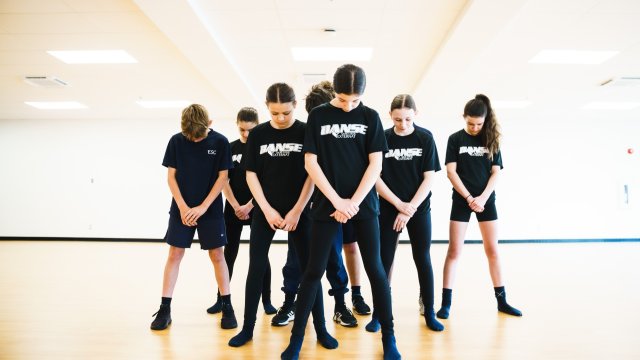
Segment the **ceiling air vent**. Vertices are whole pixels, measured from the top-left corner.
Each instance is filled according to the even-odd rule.
[[[605,86],[628,87],[640,86],[640,76],[632,77],[633,76],[628,76],[626,77],[617,77],[607,80],[600,84],[601,86]]]
[[[66,87],[70,84],[56,77],[52,76],[25,76],[24,79],[25,82],[33,86],[39,87],[50,88],[55,88]]]

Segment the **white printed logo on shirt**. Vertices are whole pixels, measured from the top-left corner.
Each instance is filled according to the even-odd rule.
[[[267,153],[272,157],[281,156],[288,156],[292,152],[302,152],[303,144],[293,143],[277,143],[273,144],[266,144],[260,146],[260,155]]]
[[[336,138],[355,138],[357,134],[366,134],[367,126],[362,124],[334,124],[332,125],[325,125],[321,126],[321,135],[332,135]]]
[[[212,155],[216,155],[216,150],[208,150],[208,154]]]
[[[411,160],[415,157],[419,157],[422,156],[422,150],[424,149],[418,148],[404,148],[402,149],[391,149],[385,154],[385,158],[393,157],[397,160]]]
[[[465,153],[471,156],[482,156],[487,153],[489,153],[488,148],[484,147],[460,146],[459,150],[459,154],[461,154]]]
[[[233,155],[232,156],[232,162],[236,162],[239,163],[241,162],[242,154],[235,154]]]

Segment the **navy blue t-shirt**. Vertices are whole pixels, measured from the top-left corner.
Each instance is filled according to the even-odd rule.
[[[441,170],[436,146],[431,132],[415,125],[414,130],[411,134],[404,136],[397,135],[392,128],[385,130],[385,135],[389,149],[384,155],[381,179],[398,198],[404,202],[410,202],[424,179],[424,172]],[[428,210],[430,205],[431,191],[417,209],[418,213]],[[380,196],[380,204],[395,210],[395,207],[390,203]]]
[[[296,120],[288,129],[274,129],[268,121],[258,125],[250,132],[247,143],[247,147],[243,159],[243,165],[246,170],[256,173],[267,202],[284,217],[294,206],[298,200],[308,175],[304,168],[304,157],[303,148],[306,123]],[[255,200],[254,205],[259,206]]]
[[[445,164],[456,162],[456,171],[462,182],[469,192],[475,197],[481,195],[488,183],[491,173],[492,166],[499,166],[503,169],[502,159],[500,150],[493,156],[493,160],[489,159],[488,154],[488,150],[482,143],[481,137],[470,135],[463,129],[449,136],[445,160]],[[453,197],[463,197],[453,189]],[[495,192],[493,192],[489,199],[495,198]]]
[[[369,164],[369,154],[377,152],[385,152],[387,147],[381,122],[378,113],[361,103],[348,113],[328,103],[313,108],[309,115],[304,145],[305,151],[316,155],[318,163],[324,174],[335,191],[343,198],[351,198],[357,189]],[[329,215],[335,212],[335,208],[322,192],[316,188],[312,200],[311,215],[315,220],[328,221],[336,221]],[[360,210],[353,219],[369,219],[379,214],[379,200],[373,186],[360,205]]]
[[[217,179],[220,171],[232,168],[231,154],[228,139],[221,134],[210,129],[206,138],[199,142],[194,142],[187,139],[181,132],[172,136],[167,146],[162,165],[176,169],[176,179],[182,196],[189,207],[195,207],[200,205],[208,195]],[[223,217],[222,197],[218,196],[205,213],[201,216],[200,220],[217,219]],[[180,217],[180,212],[175,199],[172,198],[170,215]]]

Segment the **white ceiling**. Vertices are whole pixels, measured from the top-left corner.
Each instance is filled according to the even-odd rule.
[[[241,106],[263,107],[264,93],[271,83],[283,81],[293,85],[299,98],[303,98],[311,84],[303,78],[304,73],[325,74],[329,80],[339,63],[293,62],[290,48],[296,46],[348,46],[373,48],[373,60],[357,64],[366,70],[368,83],[364,101],[384,115],[391,99],[398,93],[415,93],[420,109],[435,121],[445,121],[460,113],[464,102],[478,92],[486,93],[494,100],[529,100],[533,104],[525,110],[504,110],[508,114],[522,112],[559,115],[580,112],[583,105],[592,101],[640,101],[640,87],[604,87],[598,85],[611,77],[640,75],[640,1],[634,0],[211,0],[0,0],[0,119],[117,119],[173,117],[177,110],[147,110],[135,105],[135,100],[186,100],[205,104],[214,118],[231,121]],[[620,54],[600,65],[532,65],[528,61],[542,49],[615,50]],[[105,65],[67,65],[47,54],[46,50],[79,50],[124,49],[138,60],[137,64]],[[47,111],[30,108],[24,101],[76,100],[87,105],[89,109]],[[56,89],[36,88],[22,81],[24,75],[56,76],[70,83],[71,87]],[[616,117],[640,117],[640,107],[632,110],[615,112]],[[323,33],[324,28],[336,29],[334,36]]]

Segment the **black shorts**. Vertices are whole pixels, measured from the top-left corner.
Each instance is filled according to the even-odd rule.
[[[353,226],[352,222],[348,222],[343,224],[342,223],[338,236],[342,235],[342,243],[345,244],[349,244],[357,242],[357,240]]]
[[[170,217],[167,232],[164,240],[170,245],[180,248],[190,248],[197,229],[201,249],[206,250],[216,249],[223,246],[227,243],[224,219],[223,218],[204,220],[198,220],[198,224],[193,227],[187,226],[183,224],[180,218]]]
[[[471,215],[473,211],[469,206],[465,199],[461,200],[453,197],[450,217],[450,221],[469,222]],[[479,213],[475,213],[478,222],[493,221],[498,219],[497,210],[495,203],[495,197],[491,196],[485,205],[484,211]]]

